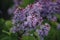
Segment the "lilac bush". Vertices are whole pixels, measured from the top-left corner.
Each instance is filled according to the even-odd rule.
[[[12,23],[13,23],[13,27],[11,29],[10,32],[15,33],[19,32],[20,34],[25,35],[28,34],[28,35],[31,35],[30,32],[34,30],[34,32],[37,32],[41,39],[41,40],[44,40],[44,37],[47,36],[50,30],[51,27],[49,23],[45,23],[43,24],[43,22],[45,19],[48,19],[50,21],[56,22],[57,21],[57,17],[55,16],[56,13],[60,13],[60,7],[59,4],[57,2],[48,1],[48,0],[45,2],[45,1],[41,1],[41,0],[40,1],[33,4],[27,5],[27,7],[23,9],[22,8],[18,7],[15,9],[15,11],[13,12],[14,15],[13,14]],[[48,1],[48,2],[47,1]],[[36,31],[37,30],[37,31]]]

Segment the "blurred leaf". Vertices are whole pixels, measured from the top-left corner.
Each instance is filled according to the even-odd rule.
[[[55,22],[51,21],[50,24],[52,28],[56,29],[57,27],[57,22]]]
[[[35,30],[32,30],[28,32],[31,33],[31,34],[35,32]]]
[[[4,30],[2,30],[2,32],[8,34],[6,35],[11,35],[11,33]]]
[[[40,37],[37,32],[34,32],[34,35],[37,37],[34,39],[40,40]]]
[[[17,40],[17,39],[13,37],[5,36],[6,37],[2,37],[0,40]]]
[[[9,40],[9,37],[7,35],[6,37],[4,37],[0,40]]]
[[[57,32],[55,29],[51,28],[51,29],[48,36],[44,38],[46,39],[44,40],[57,40],[57,34],[56,36]]]
[[[2,26],[3,28],[5,20],[4,19],[0,19],[0,28]]]
[[[1,35],[0,40],[17,40],[17,38],[16,34],[14,34],[8,35],[4,33],[5,34],[0,35],[0,37]]]
[[[34,40],[36,39],[32,36],[23,36],[22,40]]]
[[[60,30],[57,30],[57,40],[60,40]]]
[[[21,4],[20,6],[24,8],[29,4],[31,4],[35,1],[33,0],[23,0],[22,6]]]
[[[60,14],[55,14],[57,18],[58,22],[59,24],[60,22]]]
[[[7,27],[5,27],[8,31],[12,26],[12,22],[8,20],[8,21],[5,22],[5,26]]]
[[[5,20],[4,19],[0,19],[0,34],[2,34],[2,31],[5,26]]]

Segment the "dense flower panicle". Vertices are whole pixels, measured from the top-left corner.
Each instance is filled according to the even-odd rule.
[[[50,30],[50,28],[49,24],[46,23],[45,25],[42,25],[40,30],[38,30],[38,34],[43,37],[48,35],[48,34]]]
[[[50,25],[47,23],[44,24],[46,25],[41,25],[39,30],[36,30],[36,31],[39,35],[41,39],[42,40],[44,40],[44,38],[46,35],[47,37],[50,30]]]
[[[60,9],[59,9],[59,6],[60,4],[57,3],[57,2],[52,2],[50,1],[48,2],[48,0],[46,0],[42,2],[41,1],[33,4],[27,5],[27,7],[23,9],[18,7],[15,10],[13,13],[14,15],[12,19],[13,26],[11,30],[14,30],[12,31],[14,34],[15,32],[26,31],[24,32],[24,35],[27,33],[29,34],[30,31],[33,31],[33,30],[36,31],[38,29],[37,33],[40,35],[40,37],[42,37],[42,40],[43,40],[43,38],[48,35],[49,32],[51,28],[50,25],[48,23],[46,23],[43,25],[43,23],[45,19],[48,19],[49,21],[54,21],[55,22],[57,21],[57,17],[54,15],[55,13],[59,13]],[[46,2],[46,4],[43,3],[43,2]],[[39,27],[40,29],[37,28]],[[56,9],[57,7],[58,9]],[[37,26],[39,26],[37,27]],[[58,5],[57,4],[58,4]]]

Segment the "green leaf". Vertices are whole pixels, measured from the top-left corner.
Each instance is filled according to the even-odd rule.
[[[60,14],[55,14],[55,16],[56,16],[58,20],[57,20],[59,24],[60,22]]]
[[[23,0],[22,6],[21,4],[20,6],[24,8],[28,5],[33,3],[35,1],[33,0]]]
[[[8,31],[12,26],[12,21],[9,21],[9,20],[5,22],[5,26],[7,27],[5,27]]]
[[[47,37],[45,37],[45,40],[57,40],[57,34],[56,36],[57,32],[56,29],[51,28],[51,29]]]
[[[0,40],[18,40],[16,34],[14,35],[15,34],[9,35],[8,35],[4,33],[5,34],[0,35]]]
[[[23,35],[22,40],[34,40],[36,39],[32,36],[24,36]]]
[[[34,32],[34,34],[37,38],[34,39],[40,40],[40,37],[37,32]]]
[[[57,27],[57,22],[55,22],[51,21],[50,24],[52,28],[56,29]]]

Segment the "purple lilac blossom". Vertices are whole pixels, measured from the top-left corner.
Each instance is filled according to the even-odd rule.
[[[37,33],[40,35],[41,39],[42,40],[44,40],[44,36],[48,36],[48,34],[50,30],[50,25],[47,23],[43,24],[45,25],[42,24],[44,20],[45,16],[48,20],[57,21],[57,19],[55,15],[54,17],[54,13],[59,13],[60,10],[56,9],[56,8],[60,6],[56,4],[59,4],[55,2],[50,2],[52,1],[48,2],[47,3],[48,0],[47,1],[45,0],[46,4],[43,4],[43,2],[38,2],[33,4],[27,5],[27,7],[23,9],[18,7],[17,7],[13,13],[14,15],[12,19],[13,27],[12,28],[13,32],[12,30],[13,33],[21,31],[25,31],[24,36],[27,32],[29,35],[29,31],[36,30],[37,30],[37,26],[41,27],[40,28]],[[14,28],[15,26],[15,30]],[[57,11],[56,12],[56,10],[57,10]]]

